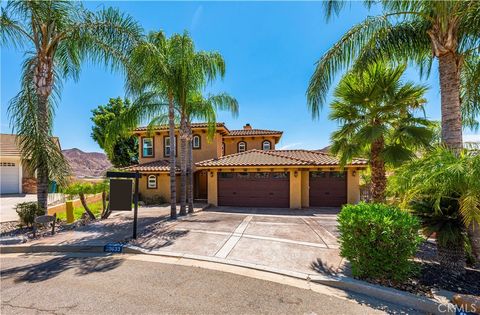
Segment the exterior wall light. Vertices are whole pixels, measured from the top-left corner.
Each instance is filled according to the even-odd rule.
[[[298,177],[298,172],[296,169],[294,172],[294,177]]]
[[[356,175],[356,170],[353,170],[352,173],[352,177],[355,177]]]

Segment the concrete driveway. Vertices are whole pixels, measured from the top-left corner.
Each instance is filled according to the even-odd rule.
[[[343,267],[343,261],[339,254],[338,234],[336,220],[339,209],[322,209],[300,210],[232,208],[218,207],[197,213],[170,224],[153,226],[144,233],[134,244],[147,249],[165,252],[184,253],[204,256],[259,265],[304,273],[331,272],[340,271]]]
[[[36,194],[18,194],[14,195],[0,195],[0,222],[14,221],[18,221],[18,216],[14,208],[18,203],[36,201]]]

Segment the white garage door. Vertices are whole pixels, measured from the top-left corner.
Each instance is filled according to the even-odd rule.
[[[12,194],[19,193],[19,167],[18,163],[14,162],[0,162],[0,175],[1,179],[0,194]]]

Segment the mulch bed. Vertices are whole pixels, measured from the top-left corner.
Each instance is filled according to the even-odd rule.
[[[10,221],[8,222],[0,222],[0,237],[16,237],[23,236],[25,241],[29,241],[52,235],[51,231],[52,231],[51,225],[45,226],[39,225],[34,238],[33,229],[30,227],[21,226],[18,221]],[[55,233],[67,230],[75,229],[76,227],[83,226],[90,223],[97,221],[95,220],[89,220],[88,217],[76,221],[72,224],[67,224],[65,221],[57,220],[55,224]]]
[[[433,242],[427,241],[421,245],[416,257],[416,261],[419,271],[416,276],[414,276],[402,283],[394,283],[390,281],[383,281],[368,279],[363,279],[369,282],[397,289],[424,296],[433,297],[433,293],[441,289],[458,293],[480,296],[480,269],[475,269],[472,267],[466,267],[464,276],[456,277],[442,269],[437,261],[436,252],[436,247]]]

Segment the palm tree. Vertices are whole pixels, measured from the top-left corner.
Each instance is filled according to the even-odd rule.
[[[187,187],[188,213],[193,213],[193,155],[192,144],[193,134],[191,125],[193,119],[207,122],[207,136],[209,140],[213,139],[216,129],[216,114],[218,110],[230,111],[235,118],[238,114],[238,103],[236,99],[225,93],[204,97],[200,92],[190,93],[187,104],[185,117],[187,133],[187,152],[185,152],[187,160],[186,163]]]
[[[317,116],[337,72],[354,64],[366,67],[373,61],[386,60],[409,61],[419,66],[421,74],[429,74],[434,60],[438,60],[440,83],[442,119],[442,141],[452,149],[462,149],[462,111],[465,124],[470,125],[475,124],[475,118],[480,114],[479,87],[478,75],[480,71],[479,53],[480,47],[480,2],[475,0],[463,1],[417,1],[401,0],[399,1],[378,1],[383,6],[383,15],[368,18],[353,27],[335,44],[323,56],[318,62],[307,91],[308,104],[313,116]],[[327,19],[334,13],[338,14],[347,2],[336,0],[325,1]],[[476,82],[475,88],[468,88],[461,82]],[[364,1],[369,6],[377,1]],[[466,81],[460,78],[467,76]]]
[[[371,171],[371,185],[372,199],[376,202],[384,201],[386,185],[386,164],[395,165],[414,156],[416,150],[424,146],[428,146],[433,136],[428,120],[413,116],[413,110],[421,110],[425,102],[424,95],[426,87],[409,82],[403,82],[401,78],[405,71],[406,66],[389,67],[382,64],[375,64],[363,71],[353,70],[344,76],[334,91],[335,98],[331,104],[330,118],[340,123],[340,129],[332,133],[332,153],[340,155],[340,162],[344,165],[355,156],[365,156],[369,158]]]
[[[464,268],[464,258],[455,254],[460,250],[463,254],[463,244],[458,244],[459,236],[467,226],[472,249],[472,253],[478,263],[480,259],[479,247],[480,243],[480,238],[471,231],[478,229],[480,225],[480,164],[480,155],[474,152],[465,150],[458,152],[439,146],[423,157],[407,163],[397,170],[391,180],[391,189],[401,200],[405,206],[409,205],[417,212],[427,212],[429,221],[425,221],[430,229],[434,228],[445,234],[447,241],[443,242],[444,235],[440,235],[437,244],[440,253],[445,253],[446,258],[440,259],[445,261],[444,265],[450,268]],[[459,219],[464,223],[463,229],[456,223]]]
[[[12,100],[9,107],[9,112],[14,131],[19,135],[19,143],[23,158],[28,161],[27,165],[37,174],[37,196],[39,208],[47,210],[47,203],[49,178],[65,180],[69,172],[68,165],[51,135],[55,104],[59,101],[62,81],[71,78],[75,80],[79,78],[81,63],[87,59],[97,63],[111,65],[112,69],[121,69],[124,60],[123,56],[140,37],[141,29],[133,19],[110,7],[93,13],[87,10],[78,2],[64,1],[43,1],[11,1],[1,8],[0,25],[1,45],[10,44],[15,47],[26,49],[20,92]]]
[[[127,85],[130,93],[136,96],[137,98],[131,109],[123,115],[111,123],[109,134],[113,135],[118,132],[126,132],[145,120],[150,120],[149,129],[165,121],[165,105],[168,104],[168,113],[169,135],[170,139],[175,139],[174,132],[179,122],[181,145],[180,160],[181,170],[180,215],[186,214],[186,143],[188,134],[187,123],[187,117],[192,116],[188,103],[189,95],[200,90],[219,76],[223,78],[225,71],[225,63],[220,54],[195,50],[193,42],[188,33],[176,34],[167,39],[163,32],[151,32],[143,42],[133,49],[131,56],[130,70],[127,76]],[[175,174],[176,163],[175,150],[176,142],[171,140],[170,145],[170,165],[171,219],[176,218],[176,182]]]

